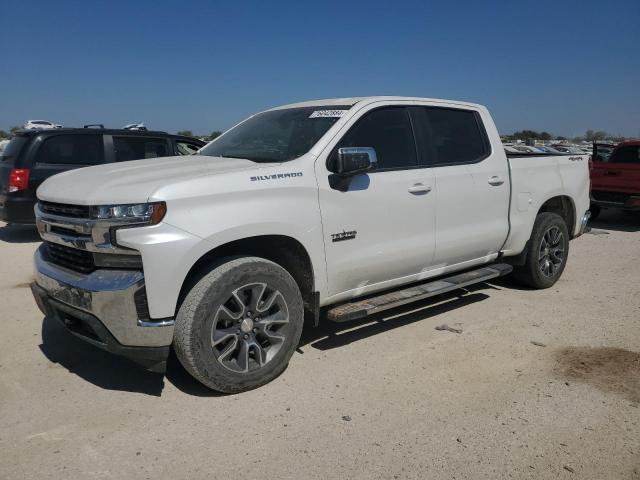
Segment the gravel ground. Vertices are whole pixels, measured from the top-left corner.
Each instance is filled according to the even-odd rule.
[[[460,296],[450,295],[371,318],[368,322],[306,329],[300,348],[283,375],[265,387],[241,395],[218,396],[195,383],[172,358],[166,376],[148,373],[79,341],[38,311],[30,295],[31,257],[39,239],[32,228],[0,226],[0,317],[3,328],[0,338],[0,479],[246,478],[401,479],[561,478],[640,479],[640,222],[635,218],[606,212],[594,228],[601,229],[572,242],[568,267],[556,287],[543,291],[520,290],[508,281],[479,285]],[[462,332],[435,329],[444,324]]]

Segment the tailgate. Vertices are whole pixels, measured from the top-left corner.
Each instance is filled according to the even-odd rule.
[[[589,172],[587,155],[543,155],[521,156],[508,156],[511,185],[511,197],[509,214],[510,222],[510,230],[508,239],[503,248],[505,254],[518,254],[523,250],[530,237],[536,216],[545,202],[555,197],[568,197],[572,202],[574,209],[573,225],[567,225],[572,236],[578,234],[582,217],[589,208]]]

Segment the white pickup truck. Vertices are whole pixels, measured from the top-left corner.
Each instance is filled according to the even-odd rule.
[[[470,103],[421,98],[371,97],[312,101],[275,108],[249,117],[190,157],[175,157],[102,165],[63,173],[46,180],[38,190],[37,225],[44,242],[35,254],[35,280],[31,288],[43,313],[61,321],[72,333],[104,349],[135,359],[150,369],[162,369],[171,345],[186,370],[208,387],[225,392],[238,392],[266,384],[285,369],[300,339],[305,311],[315,320],[345,321],[510,273],[533,288],[548,288],[560,278],[568,258],[569,240],[582,234],[589,216],[589,177],[587,155],[506,154],[487,108]]]

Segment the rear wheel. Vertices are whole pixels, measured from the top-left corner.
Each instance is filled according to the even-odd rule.
[[[524,265],[514,270],[515,278],[522,283],[533,288],[542,289],[552,287],[563,273],[568,255],[569,249],[569,235],[567,226],[563,218],[555,213],[543,212],[536,217],[531,237],[527,246],[527,257]]]
[[[595,205],[591,205],[589,211],[590,209],[591,217],[590,215],[590,220],[594,220],[599,216],[601,212],[601,208],[600,207]]]
[[[256,257],[244,257],[230,260],[214,269],[197,283],[187,295],[177,314],[174,347],[178,358],[187,371],[203,384],[215,390],[227,393],[239,392],[255,388],[271,381],[285,369],[299,341],[303,324],[303,304],[299,289],[295,281],[287,271],[275,263]]]

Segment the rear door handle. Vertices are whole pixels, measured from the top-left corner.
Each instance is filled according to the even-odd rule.
[[[424,194],[429,193],[432,189],[433,188],[429,185],[425,185],[421,183],[416,183],[408,188],[408,192],[418,195],[419,194]]]
[[[498,186],[503,184],[504,182],[504,180],[498,176],[493,176],[489,178],[488,183],[493,186]]]

